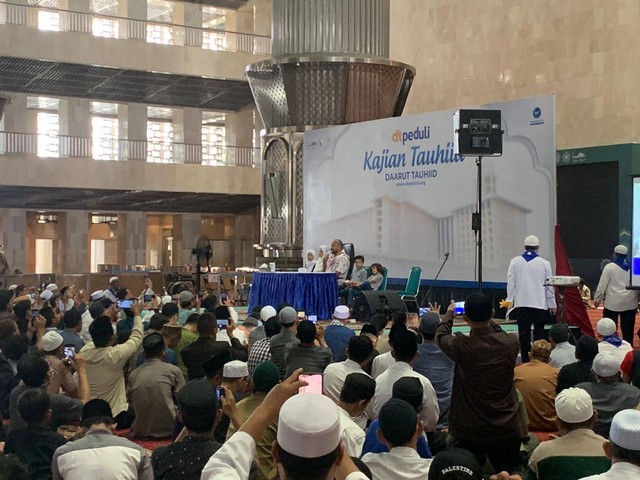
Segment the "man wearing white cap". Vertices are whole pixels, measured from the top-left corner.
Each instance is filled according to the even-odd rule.
[[[117,300],[117,294],[120,287],[119,281],[118,277],[114,276],[109,279],[109,287],[103,291],[104,297],[110,299],[114,304]]]
[[[640,389],[628,384],[621,382],[620,364],[616,356],[609,353],[598,353],[593,362],[592,369],[598,383],[587,382],[581,383],[575,386],[586,390],[592,398],[594,407],[598,413],[598,418],[593,431],[608,439],[612,420],[615,414],[622,410],[640,408]]]
[[[48,290],[55,294],[58,290],[58,286],[54,283],[53,283],[46,285],[46,290]]]
[[[627,353],[633,350],[633,347],[627,341],[620,338],[617,334],[617,327],[614,321],[609,318],[602,318],[597,323],[596,329],[601,340],[598,345],[598,349],[600,353],[610,353],[617,357],[620,364],[622,363]]]
[[[611,460],[613,464],[608,472],[601,474],[583,478],[582,480],[637,480],[640,476],[640,412],[636,410],[627,409],[616,414],[612,422],[610,440],[604,444],[604,450],[606,454]]]
[[[61,379],[60,386],[63,392],[73,398],[78,398],[78,385],[74,380],[71,371],[63,363],[63,359],[65,359],[64,340],[62,336],[56,331],[49,331],[42,337],[41,344],[41,348],[50,370]]]
[[[577,388],[569,388],[564,390],[556,397],[555,408],[558,419],[558,426],[562,435],[554,439],[541,443],[533,452],[529,461],[529,468],[536,478],[547,480],[561,480],[604,472],[611,466],[602,448],[605,439],[592,431],[597,417],[591,398],[585,390]]]
[[[333,315],[333,321],[325,329],[324,338],[328,346],[332,353],[334,359],[338,361],[346,358],[346,348],[350,338],[354,336],[356,333],[345,325],[350,316],[349,309],[346,305],[339,305],[335,307]]]
[[[507,276],[507,290],[506,305],[514,308],[509,317],[517,319],[521,354],[523,362],[528,362],[531,345],[531,327],[534,327],[533,339],[537,340],[546,338],[544,328],[550,317],[549,313],[555,314],[556,310],[555,294],[553,289],[544,286],[545,280],[552,275],[551,263],[538,255],[540,240],[534,235],[530,235],[525,238],[524,244],[525,250],[523,254],[512,259],[509,266]]]
[[[630,263],[627,258],[628,250],[625,245],[617,245],[614,249],[612,261],[604,267],[594,297],[596,308],[604,301],[604,307],[603,316],[612,319],[617,326],[619,316],[621,324],[622,335],[625,341],[633,343],[635,319],[640,292],[636,290],[628,290]]]
[[[293,396],[306,382],[299,381],[298,377],[302,370],[298,369],[294,374],[271,390],[260,407],[242,426],[211,458],[202,472],[201,480],[247,480],[251,465],[256,453],[256,444],[260,439],[263,432],[274,419],[278,418],[278,428],[277,439],[272,448],[273,457],[278,466],[281,480],[295,479],[312,471],[316,474],[315,478],[330,480],[367,480],[366,475],[359,471],[340,443],[341,428],[338,407],[330,400],[324,396],[312,393],[304,393]],[[224,398],[222,408],[228,411],[234,407]]]

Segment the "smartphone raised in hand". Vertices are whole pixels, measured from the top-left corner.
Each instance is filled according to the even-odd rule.
[[[315,393],[322,394],[323,386],[323,378],[322,374],[301,373],[299,377],[299,380],[307,382],[309,384],[306,386],[300,387],[298,393]]]

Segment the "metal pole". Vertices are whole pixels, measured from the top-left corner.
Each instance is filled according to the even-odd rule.
[[[479,219],[478,220],[477,252],[478,260],[478,266],[477,279],[478,277],[477,287],[478,291],[482,293],[483,278],[482,274],[483,270],[482,255],[482,156],[479,156],[476,161],[477,169],[477,180],[478,202],[478,206],[477,210]]]

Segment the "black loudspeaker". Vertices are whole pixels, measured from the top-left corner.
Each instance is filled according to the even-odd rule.
[[[390,316],[394,312],[398,310],[406,312],[407,310],[406,305],[397,293],[393,291],[365,291],[355,299],[353,309],[353,318],[362,322],[367,322],[371,316],[380,313]]]

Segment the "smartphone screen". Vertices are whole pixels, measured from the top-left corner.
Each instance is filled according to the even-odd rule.
[[[219,319],[217,320],[218,328],[223,328],[227,327],[229,323],[228,319]]]
[[[225,392],[223,388],[221,387],[217,387],[216,390],[216,394],[219,401],[225,396]]]
[[[308,320],[314,323],[318,322],[317,321],[317,314],[309,314],[307,318],[308,318]]]
[[[419,310],[419,316],[421,317],[426,313],[431,311],[430,308],[422,307],[420,307]]]
[[[220,294],[220,301],[221,303],[225,303],[227,301],[228,297],[227,293],[224,293],[224,292]]]
[[[145,303],[149,303],[149,302],[153,301],[154,295],[144,295],[143,299]]]
[[[306,381],[309,385],[305,387],[299,387],[299,393],[315,393],[322,394],[323,380],[322,374],[306,374],[302,373],[304,374],[300,374],[299,379]]]
[[[64,349],[64,354],[66,359],[73,358],[75,355],[75,348],[72,346],[65,346]]]
[[[463,301],[461,302],[455,302],[454,314],[456,315],[460,315],[464,314],[464,312],[465,302]]]
[[[133,300],[119,300],[117,303],[118,308],[123,309],[130,309],[132,306],[134,302]]]

